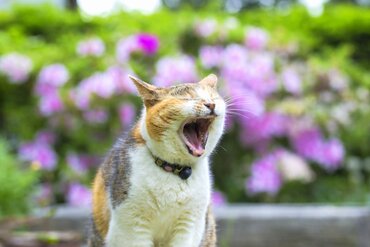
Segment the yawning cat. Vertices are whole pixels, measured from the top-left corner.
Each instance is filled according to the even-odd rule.
[[[151,247],[155,246],[188,247],[211,247],[216,246],[215,220],[211,211],[210,199],[212,186],[208,158],[214,149],[223,132],[226,106],[224,101],[216,91],[217,77],[211,74],[198,83],[177,85],[167,88],[159,88],[130,76],[136,86],[144,103],[144,108],[140,119],[129,134],[118,139],[101,166],[96,176],[93,187],[93,202],[92,229],[89,239],[89,246],[94,247]]]

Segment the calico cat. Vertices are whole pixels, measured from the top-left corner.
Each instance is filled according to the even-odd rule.
[[[211,74],[198,83],[177,85],[167,88],[159,88],[131,76],[145,105],[140,119],[127,136],[119,138],[101,166],[94,181],[93,190],[92,230],[87,244],[91,247],[99,247],[103,246],[112,247],[160,247],[211,247],[216,246],[216,237],[215,222],[210,203],[211,187],[211,177],[208,158],[223,133],[226,107],[225,102],[217,92],[217,77]]]

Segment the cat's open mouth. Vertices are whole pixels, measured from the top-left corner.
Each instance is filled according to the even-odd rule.
[[[210,126],[214,119],[214,117],[210,117],[206,118],[196,118],[190,119],[184,122],[184,123],[180,129],[180,136],[187,148],[190,154],[196,157],[200,157],[204,153],[206,144],[207,143],[209,126]]]

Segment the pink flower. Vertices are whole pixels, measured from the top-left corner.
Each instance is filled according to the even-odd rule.
[[[145,33],[141,33],[136,36],[138,44],[139,49],[146,55],[152,55],[156,53],[159,47],[159,40],[156,36],[149,34]]]
[[[66,161],[67,159],[67,163],[71,168],[73,170],[77,173],[80,174],[82,174],[89,170],[90,168],[95,166],[98,162],[96,158],[92,156],[84,154],[69,153],[67,156]]]
[[[67,199],[68,204],[79,207],[90,207],[92,202],[92,195],[90,189],[85,186],[78,183],[73,183],[69,185],[69,186],[66,199]]]
[[[219,191],[213,191],[211,196],[212,204],[217,207],[220,206],[222,206],[226,204],[226,199],[223,193]]]
[[[103,41],[99,38],[95,37],[96,38],[92,38],[79,42],[76,49],[78,54],[82,56],[94,56],[98,57],[102,55],[105,51],[105,46]]]
[[[68,80],[69,78],[69,73],[65,66],[62,64],[52,64],[47,66],[42,69],[38,76],[37,83],[40,84],[46,84],[57,87],[63,86]]]
[[[86,110],[88,109],[90,105],[91,93],[87,91],[81,90],[79,87],[71,90],[69,95],[71,100],[72,100],[77,108],[81,110]]]
[[[56,94],[49,94],[41,98],[40,97],[39,106],[40,113],[44,116],[51,116],[52,114],[60,112],[64,110],[64,105],[60,97],[59,93],[54,93]]]
[[[0,73],[2,73],[7,76],[10,81],[11,82],[15,84],[20,84],[26,81],[27,80],[32,69],[32,61],[27,57],[23,55],[16,53],[10,53],[1,57],[0,58]]]
[[[35,162],[39,163],[42,169],[49,170],[53,170],[55,167],[57,163],[57,155],[50,145],[39,140],[22,144],[19,149],[19,158],[22,160],[31,162]]]
[[[209,69],[214,67],[218,67],[222,62],[223,54],[222,55],[223,49],[221,46],[202,46],[199,52],[199,56],[202,64],[204,68]]]
[[[119,116],[122,126],[126,129],[134,122],[136,114],[134,106],[130,104],[123,104],[125,105],[121,105],[119,109]]]
[[[301,79],[298,73],[292,68],[288,68],[290,67],[284,69],[281,75],[282,79],[283,85],[286,91],[293,94],[298,95],[302,93],[301,80]]]
[[[156,74],[153,80],[155,85],[162,87],[166,87],[172,85],[176,83],[188,83],[197,81],[198,77],[194,60],[192,57],[186,55],[182,55],[177,57],[164,57],[159,60],[156,65]]]
[[[84,117],[87,122],[92,123],[104,123],[106,122],[108,118],[108,114],[106,110],[102,109],[97,109],[93,110],[89,110],[84,112]]]
[[[281,175],[278,170],[277,161],[277,157],[275,153],[271,153],[258,160],[254,161],[251,167],[251,175],[247,180],[245,185],[248,193],[252,194],[262,193],[266,193],[270,195],[276,195],[280,189],[282,185],[282,180]]]
[[[263,49],[266,45],[268,41],[268,34],[263,30],[259,28],[253,27],[249,27],[251,28],[248,28],[245,39],[245,42],[244,40],[246,47],[247,47],[252,50],[258,50]]]

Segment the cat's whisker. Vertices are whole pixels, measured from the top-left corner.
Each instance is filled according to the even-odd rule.
[[[230,116],[237,116],[249,119],[252,117],[249,115],[242,114],[238,112],[232,112],[227,114]]]
[[[253,111],[247,109],[239,108],[231,108],[226,111],[231,112],[240,112],[253,113]]]

